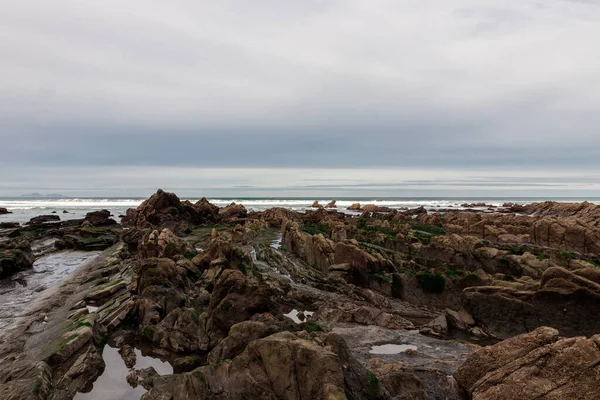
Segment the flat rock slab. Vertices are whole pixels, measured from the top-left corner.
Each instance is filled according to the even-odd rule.
[[[85,302],[96,302],[106,298],[126,288],[128,284],[125,280],[118,280],[116,281],[108,283],[103,285],[98,289],[92,292],[85,297]]]
[[[464,393],[452,375],[477,346],[464,344],[432,338],[419,334],[417,330],[408,331],[388,329],[374,326],[338,325],[331,331],[345,338],[352,355],[360,362],[373,372],[389,391],[392,398],[402,398],[421,399],[442,398],[448,400],[459,400],[464,398]]]

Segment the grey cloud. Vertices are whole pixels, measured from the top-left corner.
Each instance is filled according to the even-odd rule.
[[[425,1],[355,0],[315,0],[291,3],[272,0],[184,1],[175,3],[66,1],[27,0],[0,4],[0,50],[4,56],[0,68],[0,166],[79,167],[135,166],[238,167],[400,168],[464,170],[493,168],[545,170],[548,177],[521,181],[529,186],[568,183],[551,179],[556,170],[598,169],[600,65],[595,37],[600,37],[600,7],[590,1],[499,2],[494,0]],[[520,185],[508,177],[505,182],[489,181],[490,185]]]

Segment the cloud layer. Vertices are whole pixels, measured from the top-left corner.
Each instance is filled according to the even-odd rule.
[[[133,0],[120,2],[26,0],[0,3],[0,135],[2,176],[0,194],[20,190],[25,167],[67,172],[71,168],[105,169],[123,167],[141,174],[127,179],[115,175],[114,185],[142,187],[136,182],[150,170],[163,167],[200,168],[331,168],[350,170],[398,169],[412,174],[412,181],[421,179],[431,171],[454,171],[457,179],[467,171],[534,172],[537,178],[557,176],[556,171],[597,181],[600,164],[597,150],[600,146],[600,59],[595,38],[600,37],[600,7],[595,2],[558,0],[533,1],[457,0],[452,1],[314,0],[299,2],[268,0],[181,1],[167,2]],[[68,175],[55,175],[30,186],[67,183]],[[530,180],[532,191],[540,180]],[[432,181],[444,179],[440,173]]]

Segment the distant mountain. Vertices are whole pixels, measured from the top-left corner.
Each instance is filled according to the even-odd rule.
[[[64,198],[66,197],[60,194],[45,194],[35,193],[31,193],[29,194],[24,194],[19,197],[30,198]]]

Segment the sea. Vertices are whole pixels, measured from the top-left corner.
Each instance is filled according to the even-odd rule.
[[[6,197],[0,199],[0,207],[7,208],[12,214],[0,215],[0,222],[15,222],[24,223],[39,215],[57,214],[63,220],[84,218],[88,212],[105,209],[111,211],[117,221],[120,215],[124,215],[128,208],[135,208],[143,202],[145,198],[132,197],[128,198],[38,198]],[[484,203],[496,207],[508,202],[519,204],[526,204],[548,200],[564,202],[580,202],[586,200],[593,203],[600,204],[600,198],[550,198],[530,197],[508,198],[464,197],[460,198],[424,197],[420,198],[398,197],[371,198],[367,197],[336,198],[336,205],[338,210],[346,212],[346,208],[354,203],[367,204],[374,204],[395,209],[410,209],[422,206],[431,211],[450,208],[458,210],[463,209],[462,204]],[[281,207],[302,212],[311,209],[313,201],[318,200],[321,205],[325,205],[334,199],[328,198],[208,198],[210,202],[220,207],[227,206],[233,202],[243,204],[248,210],[261,211],[275,207]],[[195,203],[200,198],[181,198]]]

